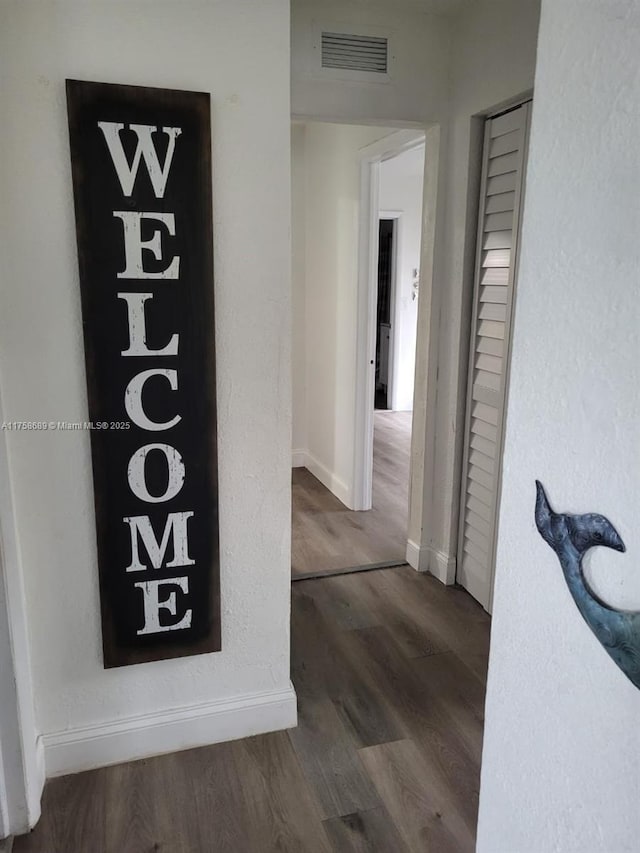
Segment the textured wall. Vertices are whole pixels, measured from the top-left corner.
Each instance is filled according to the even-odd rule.
[[[640,303],[638,296],[640,264],[640,161],[638,153],[640,82],[637,59],[640,47],[640,8],[627,0],[543,0],[520,272],[516,305],[510,397],[507,427],[481,792],[478,850],[482,853],[588,853],[619,853],[637,850],[640,833],[640,694],[610,659],[577,612],[555,556],[534,529],[534,477],[544,482],[555,509],[573,512],[601,511],[615,524],[627,546],[627,554],[596,548],[587,569],[589,581],[611,605],[640,610],[640,487]]]
[[[5,416],[12,420],[87,420],[87,407],[64,85],[65,77],[207,91],[212,93],[214,243],[219,425],[222,626],[222,653],[106,671],[102,670],[89,434],[41,432],[8,435],[16,518],[29,612],[37,723],[44,734],[187,705],[289,687],[290,380],[289,19],[286,0],[147,3],[135,2],[4,2],[0,10],[0,57],[5,122],[0,177],[0,211],[3,244],[0,340]]]

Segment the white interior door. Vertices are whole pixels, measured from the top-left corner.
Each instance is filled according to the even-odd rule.
[[[527,102],[496,117],[487,119],[485,128],[468,379],[457,574],[457,579],[490,613],[492,604],[504,425],[509,369],[510,334],[517,266],[519,228],[523,197],[531,103]]]

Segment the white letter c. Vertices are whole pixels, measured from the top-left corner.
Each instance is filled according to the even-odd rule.
[[[154,422],[147,417],[142,405],[142,393],[144,385],[151,376],[163,376],[168,379],[172,391],[176,391],[178,386],[177,370],[173,369],[154,368],[140,372],[130,380],[125,391],[124,403],[126,411],[133,422],[138,426],[148,431],[160,431],[170,429],[181,420],[181,416],[177,415],[169,421],[162,423]]]

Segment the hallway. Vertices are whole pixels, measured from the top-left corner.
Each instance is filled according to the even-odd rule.
[[[404,567],[295,583],[292,587],[292,676],[298,694],[299,726],[295,729],[153,758],[51,780],[46,784],[42,818],[35,831],[16,840],[13,853],[272,853],[354,853],[361,850],[376,853],[463,853],[474,849],[490,619],[463,590],[445,587],[431,577]]]
[[[374,417],[373,508],[366,512],[351,512],[305,468],[294,468],[292,474],[292,575],[294,579],[309,575],[313,576],[355,566],[405,560],[407,533],[409,467],[412,412],[376,411]]]

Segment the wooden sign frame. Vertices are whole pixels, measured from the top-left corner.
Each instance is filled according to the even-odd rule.
[[[67,98],[90,421],[104,657],[105,668],[220,650],[220,617],[215,354],[213,287],[210,97],[203,93],[67,80]]]

